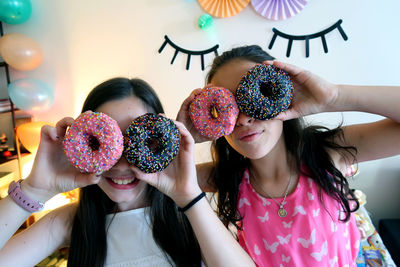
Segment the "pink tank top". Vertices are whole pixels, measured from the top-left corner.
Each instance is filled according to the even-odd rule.
[[[239,243],[249,254],[258,266],[349,266],[356,266],[355,261],[360,247],[360,235],[353,214],[348,222],[344,223],[338,220],[340,206],[338,202],[329,196],[321,189],[323,204],[318,197],[319,186],[310,178],[300,175],[297,187],[293,193],[287,196],[284,207],[287,212],[286,217],[279,217],[278,213],[279,207],[277,203],[271,199],[264,198],[255,191],[250,183],[248,170],[246,169],[240,187],[238,209],[242,218],[242,230],[238,232]],[[275,199],[280,203],[284,198]]]

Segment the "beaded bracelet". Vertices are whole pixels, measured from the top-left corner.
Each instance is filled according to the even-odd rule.
[[[187,211],[189,209],[194,205],[206,195],[205,192],[203,192],[200,194],[190,202],[184,207],[182,208],[178,207],[178,211],[183,212]]]

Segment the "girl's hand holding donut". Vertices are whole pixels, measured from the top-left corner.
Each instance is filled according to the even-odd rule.
[[[185,99],[181,106],[180,110],[178,111],[177,118],[176,120],[184,124],[185,127],[187,128],[194,139],[195,143],[200,143],[213,140],[200,134],[194,126],[194,125],[190,117],[189,112],[190,105],[198,93],[199,94],[202,90],[202,88],[199,88],[192,91],[188,98]]]
[[[161,172],[147,174],[143,173],[139,178],[145,181],[173,199],[178,206],[183,207],[202,192],[198,184],[194,159],[194,140],[190,133],[181,122],[174,121],[179,130],[181,137],[179,152],[177,156],[166,169]]]
[[[75,119],[67,117],[57,122],[56,127],[46,125],[42,127],[40,144],[36,155],[31,173],[24,181],[22,185],[24,191],[29,191],[28,194],[35,195],[40,200],[45,201],[59,193],[69,191],[78,187],[82,187],[96,183],[101,179],[96,174],[82,173],[68,162],[64,152],[62,141],[65,135],[67,127],[71,126]]]
[[[268,61],[264,63],[273,64],[273,65],[289,73],[294,85],[294,97],[290,108],[277,116],[276,118],[282,120],[287,120],[299,117],[322,112],[334,111],[336,102],[338,98],[339,92],[338,87],[331,83],[310,72],[286,63],[275,61]]]

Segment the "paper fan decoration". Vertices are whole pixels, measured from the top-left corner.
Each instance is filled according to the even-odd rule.
[[[256,12],[268,19],[273,20],[284,20],[296,15],[304,8],[307,3],[307,0],[250,0]]]
[[[198,1],[202,8],[208,13],[213,16],[223,18],[230,17],[235,15],[241,11],[249,4],[250,0],[200,0]]]

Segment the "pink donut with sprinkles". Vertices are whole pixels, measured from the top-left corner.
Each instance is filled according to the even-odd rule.
[[[220,137],[228,135],[233,131],[239,112],[234,96],[228,89],[220,87],[206,87],[197,95],[196,95],[189,108],[189,115],[195,127],[201,135],[205,136],[211,139],[216,139]]]
[[[104,113],[94,112],[89,113],[84,113],[79,116],[69,128],[65,136],[63,143],[65,153],[70,163],[82,172],[89,173],[100,173],[108,170],[117,163],[121,156],[124,148],[123,144],[124,142],[122,133],[116,121]]]

